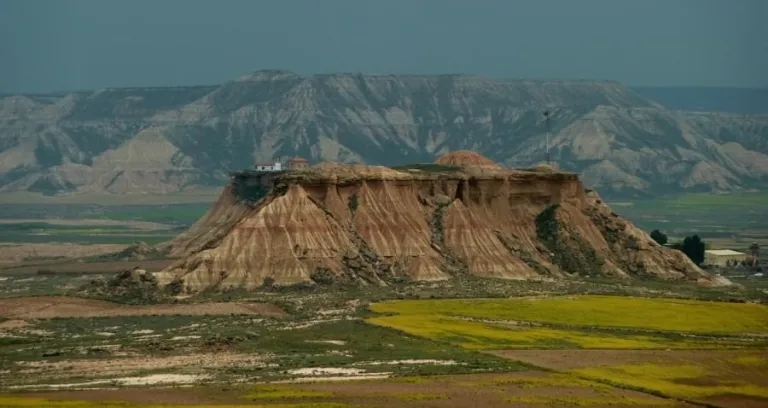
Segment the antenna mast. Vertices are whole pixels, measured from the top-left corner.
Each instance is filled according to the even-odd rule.
[[[543,112],[544,117],[545,115],[546,131],[546,162],[549,166],[550,164],[550,119],[549,112],[548,110]]]

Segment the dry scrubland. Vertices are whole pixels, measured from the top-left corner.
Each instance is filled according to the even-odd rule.
[[[497,299],[443,299],[384,301],[365,307],[365,302],[331,292],[323,294],[256,293],[238,302],[264,303],[268,297],[291,313],[286,316],[122,316],[87,318],[62,318],[49,314],[32,319],[19,317],[0,323],[0,379],[8,386],[0,400],[2,407],[130,408],[200,406],[254,407],[407,407],[680,406],[762,407],[768,403],[768,309],[757,304],[613,296],[562,296]],[[129,390],[134,386],[147,386],[141,393]],[[178,310],[195,305],[177,305]],[[229,385],[205,386],[211,382]]]
[[[186,407],[191,403],[203,404],[215,402],[219,408],[251,408],[256,407],[289,408],[422,407],[509,407],[530,406],[535,407],[565,405],[576,406],[687,407],[691,405],[678,401],[673,401],[636,391],[626,390],[557,373],[532,372],[508,374],[488,374],[430,377],[403,377],[396,380],[335,383],[322,383],[295,385],[265,385],[218,391],[212,399],[211,392],[194,389],[181,391],[151,392],[143,396],[129,396],[126,391],[103,391],[99,398],[132,400],[132,403],[97,403],[85,400],[63,402],[38,396],[23,398],[16,397],[0,398],[0,403],[5,403],[9,407],[46,406],[56,408],[156,408]],[[85,398],[94,396],[86,393],[69,393]],[[151,400],[155,403],[143,404],[140,400]]]
[[[385,289],[323,288],[312,291],[264,291],[202,294],[199,298],[178,299],[176,304],[130,306],[97,300],[61,296],[91,280],[139,265],[148,270],[163,270],[168,260],[85,262],[55,259],[75,249],[96,255],[104,244],[126,245],[150,235],[159,241],[172,233],[156,225],[187,225],[207,210],[207,204],[160,207],[103,207],[101,216],[119,221],[93,221],[88,224],[44,218],[54,207],[16,206],[21,221],[5,222],[4,242],[25,242],[27,247],[1,253],[8,259],[27,259],[22,266],[0,270],[0,407],[105,408],[163,408],[197,406],[240,407],[497,407],[600,406],[667,407],[768,407],[768,313],[765,305],[677,299],[740,300],[768,300],[768,284],[740,279],[745,288],[705,288],[641,280],[630,285],[596,280],[537,282],[472,279],[403,285]],[[682,236],[700,228],[745,246],[768,227],[748,222],[765,219],[760,200],[715,198],[704,200],[698,198],[636,203],[616,210],[645,228],[663,228],[673,236]],[[72,207],[76,221],[94,216],[90,207]],[[558,296],[558,294],[606,293],[631,296]]]
[[[11,319],[89,318],[94,317],[135,316],[153,316],[172,315],[195,316],[237,315],[249,315],[282,316],[286,314],[280,309],[270,304],[225,302],[218,302],[187,304],[133,305],[129,306],[105,301],[62,296],[42,296],[27,298],[12,298],[0,299],[0,317]]]

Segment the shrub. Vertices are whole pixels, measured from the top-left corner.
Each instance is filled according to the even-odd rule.
[[[354,214],[357,209],[359,205],[359,200],[357,195],[355,194],[354,194],[349,197],[348,202],[348,207],[352,214]]]
[[[668,240],[668,239],[667,235],[657,229],[656,229],[652,231],[650,235],[652,239],[658,243],[658,244],[663,245],[667,244]]]

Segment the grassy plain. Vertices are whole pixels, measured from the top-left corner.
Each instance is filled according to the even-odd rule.
[[[553,355],[535,355],[527,351],[517,351],[501,352],[508,357],[551,368],[582,379],[643,391],[652,394],[717,406],[765,406],[768,401],[768,357],[764,350],[746,351],[722,350],[705,352],[695,351],[632,351],[628,350],[612,351],[585,351],[569,350]]]
[[[66,195],[47,195],[29,192],[16,192],[0,193],[0,202],[16,205],[33,205],[42,204],[65,205],[90,205],[121,206],[126,204],[139,205],[150,205],[155,206],[171,204],[182,204],[209,203],[215,200],[221,192],[221,188],[204,188],[187,191],[165,194],[121,194],[97,193],[91,194],[85,193]]]
[[[91,318],[57,318],[0,322],[6,336],[0,344],[0,373],[5,387],[20,387],[0,401],[0,406],[113,407],[107,401],[125,401],[122,408],[156,407],[159,401],[170,406],[196,405],[263,406],[417,407],[518,406],[690,406],[678,399],[704,402],[713,406],[750,406],[743,403],[763,404],[765,385],[760,378],[764,362],[764,340],[746,334],[765,334],[764,305],[704,302],[610,296],[581,296],[498,299],[449,299],[386,301],[369,306],[375,316],[363,306],[373,293],[360,290],[317,292],[261,292],[221,294],[203,299],[207,301],[231,296],[242,302],[271,302],[283,306],[292,316],[277,318],[254,316],[122,316]],[[146,393],[159,393],[148,401],[143,394],[119,389],[136,380],[170,375],[205,376],[205,382],[228,384],[273,382],[269,384],[216,387],[169,390],[150,385]],[[434,283],[402,286],[400,295],[416,296],[436,287]],[[740,348],[716,363],[700,358],[720,353],[697,349]],[[475,349],[519,349],[537,356],[479,352]],[[634,358],[594,356],[611,348],[630,353]],[[118,390],[69,391],[79,383],[98,388],[117,386]],[[326,382],[328,376],[363,381]],[[399,295],[382,291],[375,294],[384,299]],[[580,362],[586,365],[558,366],[561,362]],[[688,318],[667,316],[670,309]],[[45,392],[31,391],[51,388],[60,390]],[[717,371],[727,363],[734,368]],[[55,404],[38,398],[56,399]],[[532,292],[543,288],[532,284]],[[541,372],[538,367],[557,372]]]
[[[564,296],[560,297],[509,299],[458,299],[391,301],[372,304],[371,311],[387,315],[370,318],[368,322],[429,338],[454,343],[470,349],[561,348],[609,349],[699,349],[737,347],[758,347],[768,345],[765,339],[756,340],[744,334],[768,334],[768,309],[761,305],[691,301],[691,300],[610,296]]]
[[[170,240],[201,217],[209,209],[210,203],[198,203],[155,205],[141,205],[29,204],[25,205],[2,203],[0,209],[0,263],[3,268],[16,267],[20,264],[37,264],[41,261],[64,261],[73,257],[87,257],[84,253],[103,254],[107,247],[126,246],[140,242],[152,245]],[[68,251],[74,245],[78,246],[78,251]]]
[[[59,242],[101,244],[128,244],[140,241],[155,243],[167,240],[178,234],[181,230],[198,220],[210,208],[211,202],[153,205],[36,204],[0,204],[0,242],[21,243]],[[147,223],[156,223],[155,228],[147,228]],[[25,222],[18,222],[19,218]]]
[[[756,242],[768,248],[768,192],[750,192],[727,194],[687,194],[632,201],[606,200],[615,211],[647,231],[658,229],[666,233],[672,241],[697,233],[714,249],[725,248],[746,251],[751,243]]]
[[[540,298],[411,300],[381,302],[371,305],[372,310],[386,315],[369,318],[370,323],[393,328],[411,334],[472,349],[494,350],[536,349],[528,351],[494,352],[499,355],[561,372],[565,381],[588,380],[666,397],[708,404],[730,406],[763,406],[768,403],[768,353],[768,308],[760,304],[707,302],[676,299],[605,296],[563,296]],[[520,397],[508,400],[526,404],[590,405],[589,401],[577,398],[573,400],[535,397]],[[722,352],[729,349],[742,351]],[[547,351],[541,349],[564,349]]]
[[[639,329],[701,333],[768,333],[768,309],[761,305],[708,302],[680,299],[643,298],[612,296],[585,296],[535,297],[512,299],[450,299],[435,301],[389,301],[372,305],[372,310],[379,313],[393,313],[407,315],[437,315],[499,320],[520,320],[561,325]]]

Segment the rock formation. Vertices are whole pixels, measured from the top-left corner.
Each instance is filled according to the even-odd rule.
[[[469,166],[478,167],[482,167],[500,169],[501,167],[490,159],[472,151],[463,150],[461,151],[456,151],[447,153],[439,157],[435,160],[435,164],[450,166],[465,167]]]
[[[464,75],[369,75],[341,74],[302,76],[286,71],[260,71],[217,86],[150,88],[115,88],[58,95],[28,95],[0,96],[0,193],[26,191],[48,194],[161,194],[225,183],[229,172],[259,162],[300,156],[314,161],[381,164],[431,161],[447,151],[471,148],[509,167],[530,167],[546,159],[546,126],[542,111],[550,111],[550,157],[559,167],[580,173],[586,185],[604,192],[636,195],[705,190],[728,191],[768,187],[768,115],[725,114],[714,112],[680,112],[665,108],[618,83],[605,81],[561,81],[505,80]]]
[[[204,218],[169,244],[169,250],[182,258],[161,274],[163,283],[173,282],[190,293],[204,289],[256,288],[266,284],[326,283],[334,280],[365,285],[381,285],[400,280],[443,280],[459,274],[508,279],[555,279],[575,275],[611,276],[624,279],[644,277],[710,282],[710,278],[680,252],[659,246],[648,235],[611,211],[594,191],[586,191],[576,174],[556,171],[541,172],[504,169],[476,154],[458,153],[439,158],[437,163],[450,163],[454,168],[427,171],[415,169],[400,171],[384,167],[357,165],[323,165],[307,171],[285,172],[263,181],[271,189],[257,200],[246,200],[252,190],[242,175],[234,177],[220,199]]]

